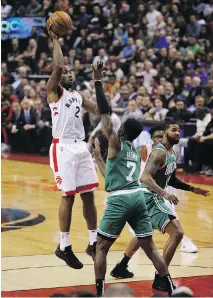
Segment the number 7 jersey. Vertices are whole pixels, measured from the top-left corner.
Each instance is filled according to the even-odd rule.
[[[52,120],[52,135],[54,139],[73,139],[84,140],[85,136],[85,133],[83,124],[81,110],[82,112],[82,103],[83,101],[81,96],[78,92],[74,91],[70,92],[63,88],[61,97],[55,102],[49,104],[51,110]]]
[[[119,154],[115,158],[111,159],[107,159],[106,165],[105,180],[105,189],[107,192],[111,192],[119,190],[124,190],[138,188],[139,186],[138,180],[140,172],[140,157],[138,151],[131,143],[127,141],[123,141],[121,144],[121,150]]]

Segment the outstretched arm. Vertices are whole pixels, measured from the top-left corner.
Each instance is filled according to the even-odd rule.
[[[185,191],[188,191],[205,196],[209,196],[210,194],[210,192],[206,190],[198,188],[195,187],[187,184],[180,180],[176,177],[176,171],[174,171],[169,181],[168,185],[169,185],[177,189],[181,189]]]
[[[95,87],[97,102],[99,112],[101,116],[102,128],[102,130],[104,134],[108,140],[109,144],[108,151],[108,159],[111,159],[117,156],[117,155],[120,151],[120,144],[118,136],[116,134],[113,129],[113,125],[110,116],[108,103],[104,93],[102,84],[101,80],[102,76],[103,64],[102,62],[98,62],[96,66],[93,65],[93,75],[95,83]]]
[[[156,150],[151,153],[151,154],[148,162],[142,176],[142,181],[147,185],[150,190],[170,201],[171,201],[175,204],[179,203],[178,202],[178,199],[173,195],[171,195],[166,192],[158,185],[157,184],[153,178],[159,168],[165,164],[166,159],[166,155],[164,151],[160,150]]]
[[[63,72],[64,67],[64,63],[63,54],[60,45],[58,41],[58,36],[51,31],[51,27],[48,27],[48,32],[51,37],[53,40],[53,70],[50,79],[48,80],[47,87],[48,98],[48,102],[51,103],[55,102],[59,97],[58,91],[60,86],[60,83]]]
[[[95,159],[96,162],[102,175],[105,177],[105,167],[106,169],[105,163],[102,158],[101,156],[99,143],[98,139],[95,139],[94,146],[96,147],[92,147],[92,154]]]

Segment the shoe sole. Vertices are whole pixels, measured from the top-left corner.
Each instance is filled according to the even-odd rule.
[[[67,263],[61,255],[56,252],[55,251],[55,255],[60,259],[64,261],[68,267],[78,270],[83,268],[83,263],[82,265],[81,263],[82,266],[80,267],[81,266],[75,267],[77,266],[72,266],[69,264],[67,264]]]
[[[133,276],[129,277],[131,276],[127,277],[122,277],[112,273],[111,271],[110,275],[115,278],[118,279],[126,279],[133,278],[134,277],[134,273]]]
[[[181,252],[188,253],[193,253],[194,254],[198,252],[198,250],[196,251],[190,251],[180,250]]]

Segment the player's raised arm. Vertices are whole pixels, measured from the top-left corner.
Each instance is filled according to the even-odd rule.
[[[154,150],[151,154],[149,158],[149,160],[145,169],[143,173],[142,178],[143,183],[145,183],[150,190],[163,197],[168,200],[174,202],[172,203],[176,204],[178,203],[178,199],[173,195],[171,195],[166,192],[158,185],[157,184],[153,178],[153,177],[159,169],[161,167],[165,164],[166,158],[166,154],[164,151],[160,150]]]
[[[58,94],[60,83],[62,76],[64,68],[64,63],[63,54],[60,45],[58,41],[58,36],[51,31],[51,26],[48,26],[47,28],[50,36],[53,40],[53,70],[50,78],[48,81],[47,85],[48,101],[50,103],[54,102],[59,98],[60,94]]]
[[[108,159],[111,159],[115,157],[120,151],[120,144],[118,136],[116,134],[113,129],[113,126],[110,115],[110,112],[107,100],[104,93],[101,80],[102,76],[103,66],[103,62],[99,61],[97,65],[93,65],[93,75],[95,86],[97,102],[99,112],[101,116],[102,128],[102,130],[104,134],[107,138],[109,142],[108,153]]]

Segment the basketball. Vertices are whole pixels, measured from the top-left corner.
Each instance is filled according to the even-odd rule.
[[[53,25],[51,27],[51,31],[53,31],[56,35],[61,36],[71,32],[72,30],[72,21],[70,17],[66,12],[62,11],[57,11],[51,15],[47,22],[49,25]]]

